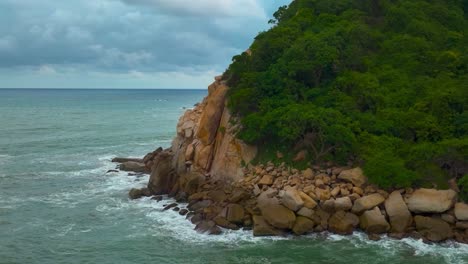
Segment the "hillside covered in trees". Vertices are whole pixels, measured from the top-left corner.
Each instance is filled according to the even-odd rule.
[[[242,128],[237,135],[246,142],[260,146],[260,156],[274,160],[278,150],[290,159],[300,150],[307,150],[309,160],[316,164],[329,161],[340,164],[351,162],[362,165],[369,179],[382,187],[399,187],[436,185],[440,188],[447,187],[448,180],[456,178],[463,194],[468,195],[468,75],[467,0],[295,0],[287,7],[281,7],[273,16],[271,29],[258,35],[249,50],[233,58],[233,62],[223,76],[229,85],[229,107],[241,119]]]

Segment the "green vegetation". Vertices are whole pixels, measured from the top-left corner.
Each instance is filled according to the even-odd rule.
[[[281,7],[270,21],[273,25],[270,31],[259,33],[249,51],[234,57],[233,62],[223,76],[230,86],[229,107],[241,118],[242,128],[238,135],[242,140],[259,145],[269,156],[278,149],[289,149],[296,152],[305,148],[314,162],[354,163],[362,165],[372,181],[384,187],[424,186],[432,183],[444,188],[448,178],[461,177],[468,173],[468,38],[468,1],[459,0],[295,0],[287,7]]]

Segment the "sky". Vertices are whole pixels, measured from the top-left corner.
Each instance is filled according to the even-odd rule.
[[[274,12],[280,6],[290,4],[290,0],[80,0],[0,0],[0,88],[204,88],[212,82],[214,76],[221,74],[231,62],[232,57],[246,50],[259,32],[269,28],[268,21]]]

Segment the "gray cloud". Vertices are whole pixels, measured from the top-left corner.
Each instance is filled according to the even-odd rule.
[[[256,34],[267,27],[265,14],[280,4],[266,4],[264,0],[227,0],[223,1],[205,0],[194,1],[170,0],[93,0],[73,1],[1,0],[0,5],[0,70],[0,78],[4,79],[2,74],[22,74],[26,71],[59,74],[64,71],[95,73],[125,74],[126,77],[137,77],[142,75],[132,73],[174,73],[179,72],[199,74],[201,72],[221,72],[228,64],[232,56],[247,48]]]

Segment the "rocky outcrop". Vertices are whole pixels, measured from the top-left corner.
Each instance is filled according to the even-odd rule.
[[[120,165],[119,169],[123,171],[136,172],[147,173],[151,171],[147,169],[144,163],[141,162],[127,161]]]
[[[451,190],[420,189],[418,189],[411,195],[407,201],[408,207],[411,212],[416,213],[443,213],[452,208],[456,201],[457,195],[455,191]]]
[[[390,230],[390,226],[383,215],[378,207],[376,207],[372,210],[369,210],[363,213],[363,214],[360,218],[360,227],[365,231],[368,233],[373,234],[380,234],[385,233]]]
[[[352,211],[355,213],[360,213],[366,210],[368,210],[377,206],[381,204],[385,201],[385,199],[381,194],[377,193],[362,197],[356,200],[353,207],[352,206]]]

